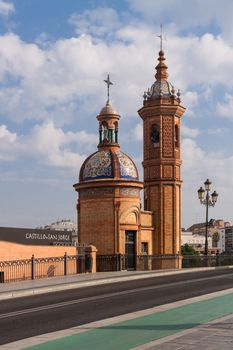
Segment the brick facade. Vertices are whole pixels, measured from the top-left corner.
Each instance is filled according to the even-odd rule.
[[[121,174],[121,167],[116,156],[119,148],[117,139],[119,116],[108,101],[97,117],[99,124],[99,139],[98,152],[87,159],[81,168],[79,182],[73,186],[79,194],[77,207],[78,211],[78,231],[80,243],[94,244],[97,248],[99,254],[114,254],[118,253],[125,254],[127,249],[126,242],[127,233],[134,235],[129,239],[135,239],[134,254],[146,254],[174,256],[174,260],[159,261],[158,268],[181,267],[180,253],[181,209],[180,149],[180,119],[186,109],[180,105],[180,92],[176,94],[174,88],[167,80],[167,70],[164,53],[159,51],[159,63],[156,68],[156,81],[144,96],[143,106],[138,112],[143,121],[143,159],[144,179],[144,212],[141,208],[139,192],[143,186],[136,178],[132,181],[122,174],[127,173],[128,165]],[[104,154],[104,160],[98,159],[98,164],[103,164],[96,170],[90,171],[90,159],[98,158]],[[111,152],[111,161],[106,158]],[[106,164],[110,164],[108,169],[106,171]],[[93,163],[94,169],[97,164]],[[86,173],[90,176],[85,178]]]
[[[178,256],[180,253],[181,209],[180,195],[181,189],[180,168],[181,164],[180,153],[180,119],[186,109],[180,105],[180,93],[176,95],[173,86],[167,81],[167,67],[164,63],[165,59],[163,51],[159,52],[159,63],[156,68],[156,80],[147,94],[144,95],[144,102],[143,106],[138,112],[143,121],[144,158],[143,156],[144,182],[145,193],[144,196],[144,208],[153,212],[153,224],[154,228],[153,249],[153,254],[160,255],[171,255]],[[180,266],[179,258],[175,258],[173,266]]]

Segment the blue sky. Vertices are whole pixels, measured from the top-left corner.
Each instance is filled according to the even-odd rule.
[[[154,82],[154,72],[159,46],[158,36],[162,22],[166,37],[164,44],[170,82],[181,91],[182,103],[188,109],[182,120],[182,177],[183,181],[182,202],[182,226],[187,227],[195,222],[204,221],[204,208],[197,200],[197,190],[208,177],[212,180],[214,189],[219,193],[219,200],[215,208],[210,208],[210,217],[233,221],[232,201],[233,183],[232,171],[233,167],[233,89],[232,85],[233,67],[233,25],[231,16],[233,12],[233,1],[224,0],[224,6],[218,0],[157,0],[97,1],[53,0],[0,0],[0,222],[0,226],[34,227],[48,224],[56,220],[69,218],[76,221],[75,207],[77,198],[72,186],[77,181],[80,167],[85,158],[96,150],[98,130],[96,116],[106,102],[106,88],[103,81],[109,73],[114,84],[111,90],[111,101],[122,117],[119,136],[122,150],[134,158],[142,175],[142,126],[137,111],[142,105],[142,93]]]

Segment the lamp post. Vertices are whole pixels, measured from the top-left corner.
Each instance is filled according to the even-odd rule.
[[[197,192],[198,192],[198,197],[200,201],[200,203],[206,206],[206,218],[205,237],[205,251],[204,253],[207,257],[208,253],[208,210],[210,206],[214,207],[217,201],[218,195],[219,194],[215,191],[210,195],[211,186],[211,182],[208,178],[204,183],[205,190],[202,186]]]

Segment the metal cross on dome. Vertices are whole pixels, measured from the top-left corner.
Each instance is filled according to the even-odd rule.
[[[110,85],[114,85],[113,84],[110,80],[109,73],[106,80],[103,81],[107,84],[107,90],[108,92],[107,97],[108,95],[107,104],[109,104],[109,95]]]
[[[162,51],[163,47],[163,40],[166,40],[166,38],[163,34],[163,32],[162,23],[160,26],[160,35],[157,35],[158,38],[160,38],[160,51]]]

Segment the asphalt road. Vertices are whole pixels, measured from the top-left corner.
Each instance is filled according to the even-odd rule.
[[[98,320],[144,309],[221,290],[233,287],[233,269],[223,269],[186,274],[165,276],[104,285],[95,286],[53,293],[43,294],[36,296],[13,299],[0,302],[0,345],[33,336],[84,324]]]

